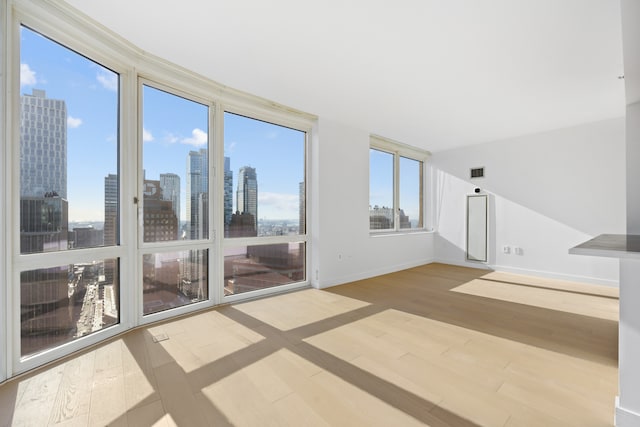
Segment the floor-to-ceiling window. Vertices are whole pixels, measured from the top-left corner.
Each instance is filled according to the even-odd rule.
[[[147,315],[209,300],[210,217],[211,208],[210,184],[213,180],[210,171],[211,151],[209,147],[209,106],[173,93],[168,89],[160,89],[147,82],[141,86],[142,120],[142,160],[141,181],[142,207],[139,231],[142,251],[142,294],[143,314]]]
[[[0,75],[6,99],[2,111],[2,196],[11,198],[2,204],[2,253],[7,254],[0,285],[1,320],[0,351],[1,380],[141,324],[208,307],[220,303],[308,285],[307,176],[309,134],[314,117],[296,113],[230,89],[145,54],[120,39],[69,12],[66,5],[11,0],[6,4],[7,20],[0,23],[3,37],[9,40]]]
[[[227,297],[248,292],[260,292],[267,289],[306,281],[307,238],[306,223],[306,157],[307,131],[277,124],[227,111],[224,115],[224,282],[224,293]]]
[[[19,30],[20,62],[19,130],[15,136],[13,196],[14,217],[12,225],[20,241],[14,241],[13,287],[16,304],[13,308],[14,328],[20,331],[17,353],[21,360],[53,349],[120,323],[119,223],[119,74],[28,27],[22,25]]]

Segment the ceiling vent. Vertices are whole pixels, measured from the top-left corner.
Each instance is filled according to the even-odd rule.
[[[471,168],[470,171],[470,178],[483,178],[484,176],[484,167],[479,167],[477,168]]]

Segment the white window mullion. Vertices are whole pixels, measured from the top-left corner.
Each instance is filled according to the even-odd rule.
[[[139,291],[141,285],[138,280],[131,280],[138,277],[137,248],[137,214],[138,204],[134,203],[134,199],[138,196],[137,174],[139,161],[138,133],[137,126],[139,114],[137,75],[137,68],[131,67],[126,74],[121,74],[120,122],[121,126],[120,135],[119,170],[119,247],[121,255],[120,264],[120,297],[121,323],[128,328],[138,325],[138,319],[140,302]]]
[[[211,199],[215,202],[215,208],[211,209],[218,215],[212,215],[211,221],[213,234],[212,255],[209,259],[210,274],[209,275],[209,286],[210,294],[213,304],[221,304],[224,298],[224,263],[223,259],[224,253],[223,247],[224,237],[224,196],[225,192],[224,187],[225,183],[224,134],[224,114],[220,103],[214,103],[211,108],[210,120],[213,128],[212,133],[210,130],[210,145],[215,156],[213,163],[216,167],[216,176],[210,188]]]
[[[426,230],[425,214],[427,205],[426,200],[426,175],[425,162],[430,153],[379,136],[371,135],[370,140],[370,153],[375,152],[385,153],[392,157],[391,162],[393,166],[391,189],[392,193],[386,200],[392,200],[393,206],[393,226],[386,229],[378,229],[376,224],[370,228],[371,235],[422,231]],[[418,227],[407,227],[403,228],[400,213],[402,208],[406,220],[422,218],[422,225]],[[372,182],[372,173],[370,168],[370,187]],[[413,213],[408,212],[408,207],[413,207]],[[403,175],[407,182],[400,182]],[[404,187],[406,194],[400,194]],[[371,210],[370,212],[370,225],[371,223]],[[410,176],[415,173],[415,177]],[[417,183],[419,188],[415,188]],[[413,199],[418,196],[418,200]]]
[[[394,155],[394,172],[393,187],[394,209],[394,230],[399,232],[400,228],[400,217],[399,213],[400,207],[399,187],[400,169],[400,165],[399,156],[397,151],[393,153]]]
[[[11,253],[11,248],[7,247],[10,240],[7,227],[7,220],[5,213],[7,208],[6,203],[7,196],[11,194],[7,183],[11,168],[11,160],[10,148],[12,144],[5,143],[11,139],[11,126],[10,101],[7,89],[13,77],[9,66],[12,62],[8,59],[7,52],[11,52],[12,28],[11,21],[8,16],[8,3],[3,1],[0,5],[0,16],[2,20],[0,24],[0,126],[2,132],[0,147],[0,194],[4,195],[0,199],[0,326],[0,353],[0,383],[11,375],[7,355],[8,342],[6,325],[10,325],[10,300],[9,287],[11,272],[10,263],[7,259],[7,255]]]

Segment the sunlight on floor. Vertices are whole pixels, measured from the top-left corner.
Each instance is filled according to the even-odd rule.
[[[309,289],[293,293],[281,295],[276,299],[264,299],[234,305],[236,309],[280,330],[285,331],[322,321],[341,314],[370,305],[366,302],[313,289]]]
[[[518,280],[517,276],[492,273],[478,279],[474,279],[455,287],[450,291],[471,295],[547,309],[617,321],[619,302],[617,295],[617,289],[594,285],[578,284],[567,282],[567,287],[548,286],[538,283],[534,285],[522,280]]]

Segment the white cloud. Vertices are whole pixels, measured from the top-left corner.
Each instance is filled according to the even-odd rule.
[[[143,142],[150,142],[154,140],[154,138],[151,132],[146,129],[143,128]]]
[[[183,138],[180,142],[188,145],[192,145],[196,147],[200,147],[206,145],[208,141],[208,136],[206,132],[198,128],[194,128],[192,132],[192,137],[188,138]]]
[[[68,128],[77,128],[82,124],[82,120],[79,118],[75,118],[71,116],[68,116],[67,120],[67,124]]]
[[[265,192],[259,192],[258,195],[259,216],[264,217],[297,218],[299,211],[299,196],[295,194],[289,194]]]
[[[102,71],[97,74],[96,78],[99,83],[106,89],[112,91],[118,91],[118,78],[117,74],[113,73],[109,73]]]
[[[20,63],[20,86],[31,86],[37,84],[36,72],[32,70],[29,65],[25,63]]]
[[[165,142],[169,144],[173,144],[179,141],[179,138],[175,135],[171,133],[166,133],[164,137],[164,142]]]

